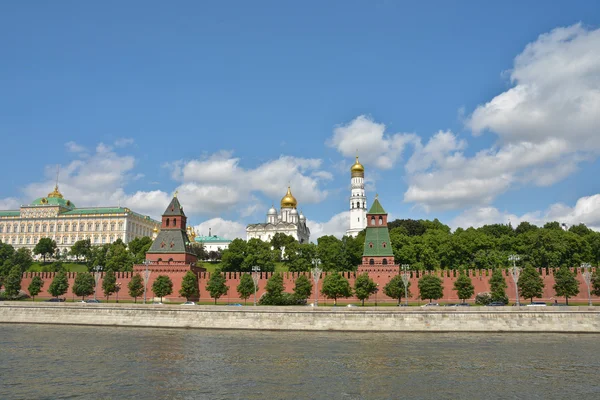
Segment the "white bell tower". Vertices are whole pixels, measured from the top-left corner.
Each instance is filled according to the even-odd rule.
[[[356,160],[354,164],[351,168],[351,186],[350,209],[350,226],[346,233],[349,236],[356,237],[367,225],[366,215],[367,209],[367,202],[364,185],[364,167],[359,161],[358,156],[356,156]]]

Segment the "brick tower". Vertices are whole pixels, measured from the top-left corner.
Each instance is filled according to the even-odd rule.
[[[362,265],[358,267],[359,272],[370,271],[388,271],[397,272],[398,268],[394,263],[394,257],[389,235],[387,220],[388,216],[376,196],[376,197],[370,209],[366,215],[367,223],[362,261]]]

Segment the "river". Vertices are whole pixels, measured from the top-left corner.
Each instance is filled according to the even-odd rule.
[[[600,335],[558,334],[527,334],[367,333],[240,331],[129,328],[33,325],[0,325],[0,399],[101,399],[134,398],[157,399],[485,399],[539,399],[600,398],[600,387],[598,383]]]

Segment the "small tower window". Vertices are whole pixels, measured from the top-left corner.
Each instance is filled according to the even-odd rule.
[[[168,218],[166,220],[166,226],[169,227],[170,222]]]
[[[384,265],[387,265],[387,259],[384,258],[382,261],[383,266]]]
[[[371,258],[369,261],[369,265],[374,265],[374,259]]]
[[[373,248],[373,244],[371,241],[369,244],[370,249],[371,248]]]
[[[178,225],[176,223],[177,219],[173,219],[173,226],[175,227]]]
[[[371,217],[371,225],[375,225],[375,217]]]
[[[383,225],[383,219],[380,215],[379,220],[379,225]]]
[[[383,248],[386,248],[386,242],[383,242],[382,245]]]

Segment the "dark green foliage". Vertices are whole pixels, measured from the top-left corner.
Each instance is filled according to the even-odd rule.
[[[326,276],[323,281],[321,292],[323,295],[331,299],[334,299],[334,305],[337,305],[337,298],[346,298],[352,296],[352,290],[349,283],[348,279],[337,273],[333,273]]]
[[[317,246],[312,243],[307,243],[301,244],[296,241],[292,241],[285,249],[285,259],[289,271],[294,272],[308,272],[313,266],[313,261],[317,255]]]
[[[286,253],[289,246],[294,243],[299,244],[292,236],[277,232],[272,238],[270,242],[271,246],[276,252],[276,260],[280,262],[281,258],[282,250],[286,250]]]
[[[240,298],[244,300],[245,304],[247,301],[247,299],[255,293],[255,287],[253,279],[251,274],[243,274],[240,279],[240,282],[236,288]]]
[[[430,301],[439,299],[443,297],[442,279],[437,276],[433,275],[424,275],[419,279],[418,284],[421,299],[429,299]]]
[[[193,243],[190,245],[191,251],[194,255],[195,254],[199,261],[200,260],[206,260],[210,257],[204,246],[202,243]]]
[[[133,262],[136,264],[140,264],[144,262],[146,253],[152,245],[152,240],[149,236],[140,237],[136,238],[129,242],[127,246],[129,251],[132,256]]]
[[[220,297],[228,293],[229,288],[226,284],[226,278],[218,268],[214,273],[211,274],[210,278],[207,283],[206,289],[210,294],[211,298],[214,298],[215,304]]]
[[[143,295],[144,291],[144,282],[142,276],[138,273],[132,277],[132,278],[128,284],[128,287],[129,295],[134,298],[134,302],[137,303],[137,297],[139,297]]]
[[[72,290],[75,295],[82,298],[82,300],[87,296],[94,294],[95,288],[95,281],[94,276],[90,273],[78,273],[73,284]]]
[[[69,287],[68,278],[66,272],[58,272],[55,276],[50,285],[48,290],[51,295],[55,297],[58,297],[65,294]]]
[[[31,282],[27,289],[29,293],[32,297],[32,301],[34,301],[36,296],[40,293],[43,287],[44,283],[41,277],[37,276],[33,277]]]
[[[544,282],[538,271],[531,265],[527,265],[521,273],[518,281],[519,295],[524,298],[529,299],[531,303],[534,298],[540,298],[543,294]]]
[[[32,265],[33,261],[30,250],[26,248],[20,248],[15,251],[11,258],[12,266],[19,266],[22,273],[26,271]]]
[[[369,274],[365,272],[365,273],[358,275],[355,281],[354,290],[355,295],[361,302],[364,307],[364,301],[367,299],[378,290],[377,285],[373,280],[369,278]]]
[[[259,266],[262,272],[272,272],[275,268],[275,261],[277,257],[276,251],[271,250],[270,243],[264,242],[259,239],[254,238],[246,242],[241,239],[235,239],[229,244],[228,249],[224,250],[222,254],[222,271],[229,272],[250,272],[253,266]]]
[[[164,297],[172,294],[173,288],[173,284],[171,280],[168,276],[164,275],[159,275],[153,283],[152,287],[152,291],[156,297],[160,297],[160,301],[161,303]]]
[[[41,272],[67,272],[62,262],[63,261],[56,261],[48,265],[44,265],[41,269]]]
[[[51,256],[55,253],[57,249],[57,245],[55,241],[50,238],[41,238],[36,245],[33,250],[33,254],[37,255],[41,255],[43,258],[44,264],[47,256]]]
[[[576,279],[574,274],[566,267],[562,267],[554,273],[555,283],[553,287],[557,296],[565,297],[566,303],[568,306],[568,298],[576,296],[579,292],[579,283]]]
[[[474,293],[474,287],[472,283],[471,278],[462,271],[457,279],[454,283],[454,290],[457,291],[458,296],[464,303],[466,299],[472,297]]]
[[[507,284],[501,269],[495,269],[489,281],[491,289],[490,298],[491,301],[501,301],[507,304],[508,302],[508,297],[506,294]]]
[[[198,279],[195,273],[189,270],[185,275],[182,280],[182,286],[179,292],[181,296],[186,298],[189,301],[191,297],[196,298],[200,295],[199,294]]]
[[[334,236],[323,236],[317,239],[317,255],[321,262],[321,268],[325,271],[354,271],[361,262],[365,234],[362,231],[356,238],[345,236],[340,240]]]
[[[600,268],[596,268],[592,276],[591,283],[591,294],[595,295],[596,296],[600,296]]]
[[[298,298],[302,299],[306,299],[311,296],[313,285],[312,281],[305,275],[300,275],[295,281],[294,293]]]
[[[70,255],[75,257],[79,260],[80,259],[86,260],[86,261],[90,258],[92,250],[91,239],[84,239],[75,242],[72,246],[70,250]]]
[[[134,255],[127,251],[126,247],[120,240],[116,240],[113,244],[109,245],[108,250],[106,253],[106,259],[105,266],[104,270],[119,272],[133,271],[132,270],[134,259]]]
[[[268,279],[266,287],[266,293],[260,298],[259,304],[264,305],[296,305],[305,303],[305,299],[300,298],[295,294],[285,293],[284,290],[283,275],[279,273],[275,273]]]
[[[475,298],[475,304],[482,305],[488,305],[492,300],[491,294],[487,292],[481,292],[483,293],[478,293]],[[506,301],[505,304],[507,303]]]
[[[409,293],[405,293],[405,287],[401,275],[396,275],[384,286],[383,291],[386,296],[393,298],[398,299],[398,304],[400,304],[402,298],[406,298],[411,296],[410,288],[411,284],[409,280],[407,287]]]
[[[6,298],[11,299],[16,298],[19,294],[21,287],[21,279],[22,275],[20,267],[17,265],[13,266],[8,275],[4,284],[5,288],[5,294]]]
[[[115,271],[109,270],[104,275],[102,283],[102,287],[104,294],[108,300],[111,295],[117,291],[116,286],[117,288],[116,281],[116,276],[114,272]]]

